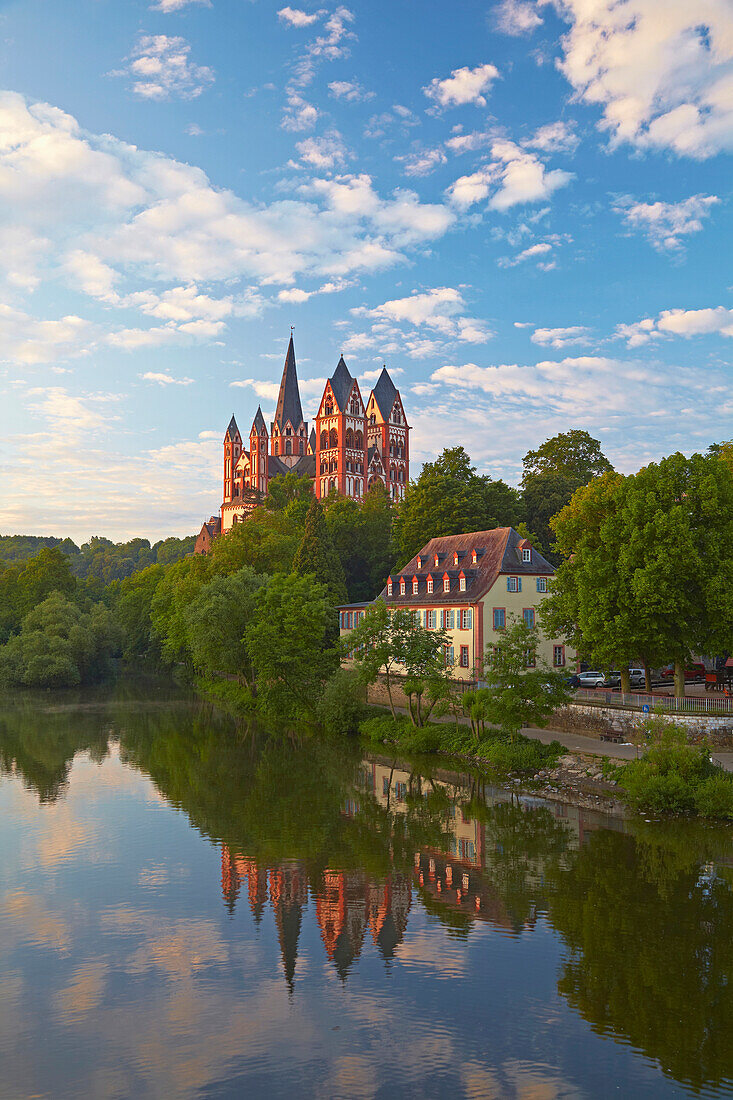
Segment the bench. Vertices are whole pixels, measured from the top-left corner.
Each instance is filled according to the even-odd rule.
[[[624,740],[624,736],[619,732],[612,731],[601,733],[599,737],[600,741],[621,744]]]

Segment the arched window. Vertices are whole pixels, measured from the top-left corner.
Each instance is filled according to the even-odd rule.
[[[328,433],[325,429],[321,433],[321,437],[320,442],[321,450],[328,450]]]
[[[292,452],[292,443],[290,438],[287,438],[285,442],[285,454],[289,456]]]
[[[353,432],[351,428],[347,428],[345,435],[345,446],[348,448],[353,448],[354,444],[354,436]]]
[[[418,589],[419,585],[418,578],[414,576],[412,583],[412,591],[414,595],[418,595]]]
[[[302,455],[304,454],[304,441],[301,439],[299,442],[299,454]]]
[[[359,430],[357,430],[354,436],[354,448],[358,450],[363,450],[364,444],[363,437],[363,433]]]
[[[328,472],[328,464],[325,462],[321,462],[320,467],[320,474],[322,475]]]
[[[329,448],[338,448],[338,434],[335,428],[331,428],[329,435]]]
[[[370,416],[369,420],[369,424],[371,425],[375,425],[376,423],[376,416],[372,413]]]
[[[335,490],[336,488],[336,480],[331,478],[329,488],[331,490]]]
[[[329,416],[333,414],[333,403],[330,396],[326,398],[324,405],[324,415]]]
[[[288,436],[292,435],[292,429],[290,425],[288,424],[286,428],[286,435]]]

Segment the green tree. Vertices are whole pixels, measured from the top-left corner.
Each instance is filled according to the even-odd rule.
[[[156,587],[150,607],[150,617],[153,630],[159,642],[163,661],[168,664],[183,663],[191,667],[192,661],[187,610],[209,578],[210,563],[201,555],[194,555],[169,567]]]
[[[537,535],[548,557],[555,563],[559,560],[552,549],[554,539],[550,521],[570,500],[576,490],[598,477],[611,471],[612,467],[601,451],[600,443],[585,431],[575,429],[548,439],[535,451],[528,451],[524,458],[522,486],[527,524]]]
[[[492,646],[487,647],[484,658],[484,673],[491,696],[485,701],[485,718],[508,733],[513,741],[524,724],[544,726],[553,712],[569,700],[569,693],[562,676],[548,668],[538,657],[539,635],[536,629],[531,628],[522,620],[513,620]]]
[[[414,726],[424,727],[436,705],[446,700],[451,688],[452,665],[447,656],[452,637],[445,631],[429,629],[422,625],[412,613],[399,621],[396,639],[405,675],[404,690],[408,698],[410,718]]]
[[[36,557],[29,560],[18,576],[18,598],[20,615],[24,615],[39,604],[52,592],[59,592],[67,596],[73,595],[76,588],[76,580],[72,574],[68,558],[59,547],[55,546],[50,548],[46,547],[40,550]]]
[[[402,641],[405,631],[412,621],[412,612],[405,608],[399,608],[391,613],[383,599],[378,599],[367,608],[358,624],[343,641],[344,653],[353,657],[365,684],[375,684],[381,673],[384,677],[392,718],[397,717],[392,692],[395,676],[403,658]]]
[[[153,629],[151,615],[152,603],[158,586],[164,575],[163,565],[156,564],[134,574],[120,582],[116,590],[115,613],[123,632],[123,655],[130,660],[143,660],[155,663],[160,659],[160,641]]]
[[[300,576],[312,575],[324,587],[331,607],[335,609],[338,605],[346,603],[348,599],[343,569],[333,544],[326,522],[323,508],[318,498],[314,496],[310,505],[306,519],[303,535],[293,561],[293,572]]]
[[[435,462],[425,464],[417,480],[408,485],[396,522],[396,536],[400,560],[406,562],[432,538],[488,529],[498,526],[515,526],[524,519],[522,500],[518,492],[502,482],[478,475],[463,447],[445,449]]]
[[[308,576],[275,574],[259,593],[254,611],[245,631],[245,644],[256,673],[257,690],[264,708],[268,713],[293,720],[305,718],[316,720],[318,703],[324,684],[338,664],[338,652],[333,649],[324,649],[323,641],[329,614],[329,604],[325,587]]]
[[[246,566],[236,573],[226,576],[217,575],[201,588],[184,613],[188,636],[188,645],[194,667],[207,672],[220,672],[233,674],[253,686],[252,665],[244,637],[247,626],[253,615],[259,591],[266,580]]]
[[[302,536],[302,526],[288,515],[287,509],[270,511],[263,507],[257,507],[245,521],[234,526],[222,537],[215,540],[209,557],[211,573],[232,574],[247,565],[258,574],[268,574],[291,571],[294,556]]]

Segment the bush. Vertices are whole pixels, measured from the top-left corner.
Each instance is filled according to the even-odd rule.
[[[710,777],[698,786],[695,796],[695,806],[697,813],[704,817],[733,820],[733,777],[727,774],[719,774]]]
[[[334,734],[351,734],[357,732],[365,711],[365,690],[357,672],[339,667],[326,683],[319,707],[319,718],[326,730]]]
[[[629,802],[638,809],[656,813],[690,813],[694,807],[694,787],[680,775],[674,772],[662,774],[645,766],[646,762],[642,761],[632,763],[623,775],[622,782]]]
[[[198,678],[195,682],[197,689],[235,715],[250,714],[255,708],[255,700],[250,687],[235,680],[207,678]]]
[[[364,720],[360,723],[359,731],[366,739],[375,743],[392,742],[400,742],[404,734],[408,732],[412,727],[410,720],[405,715],[394,718],[388,713],[382,713]]]

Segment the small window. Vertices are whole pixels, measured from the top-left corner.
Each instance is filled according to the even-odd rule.
[[[417,577],[414,577],[412,583],[412,591],[413,595],[418,595],[418,581]]]
[[[523,615],[524,621],[527,626],[532,629],[535,627],[535,612],[534,608],[528,608],[523,610]]]
[[[439,558],[437,554],[434,557],[434,566],[437,568],[439,564]]]
[[[469,662],[469,653],[468,646],[462,645],[460,648],[460,667],[468,668]]]
[[[471,557],[472,564],[477,564],[477,551],[473,549]]]
[[[389,596],[393,596],[393,583],[391,579],[388,581],[387,588],[387,592]]]
[[[462,575],[459,579],[459,589],[462,593],[466,591],[466,579]]]
[[[406,583],[403,577],[400,581],[400,594],[404,596],[406,593]]]
[[[553,663],[554,667],[563,667],[565,664],[565,647],[561,645],[557,645],[553,647]]]
[[[389,777],[383,777],[383,797],[388,797],[390,790],[390,782]]]
[[[453,563],[454,565],[458,565],[459,561],[459,556],[457,552],[455,552],[453,556]]]
[[[521,590],[521,586],[518,577],[514,576],[507,577],[507,591],[515,593]]]
[[[421,556],[417,556],[417,568],[420,569],[422,568],[422,560]]]
[[[531,559],[532,553],[531,548],[523,548],[522,553],[522,561],[526,563],[531,563]]]
[[[430,578],[427,582],[427,592],[432,595],[434,588],[434,583],[432,578]]]
[[[504,608],[493,608],[493,626],[494,630],[501,630],[505,629],[506,619],[506,613]]]
[[[450,579],[447,577],[445,577],[443,583],[443,590],[446,594],[450,592]]]
[[[537,591],[542,593],[547,592],[547,579],[544,577],[538,577],[536,583]]]
[[[427,629],[435,629],[436,623],[436,614],[435,610],[431,609],[426,611],[426,625]]]

